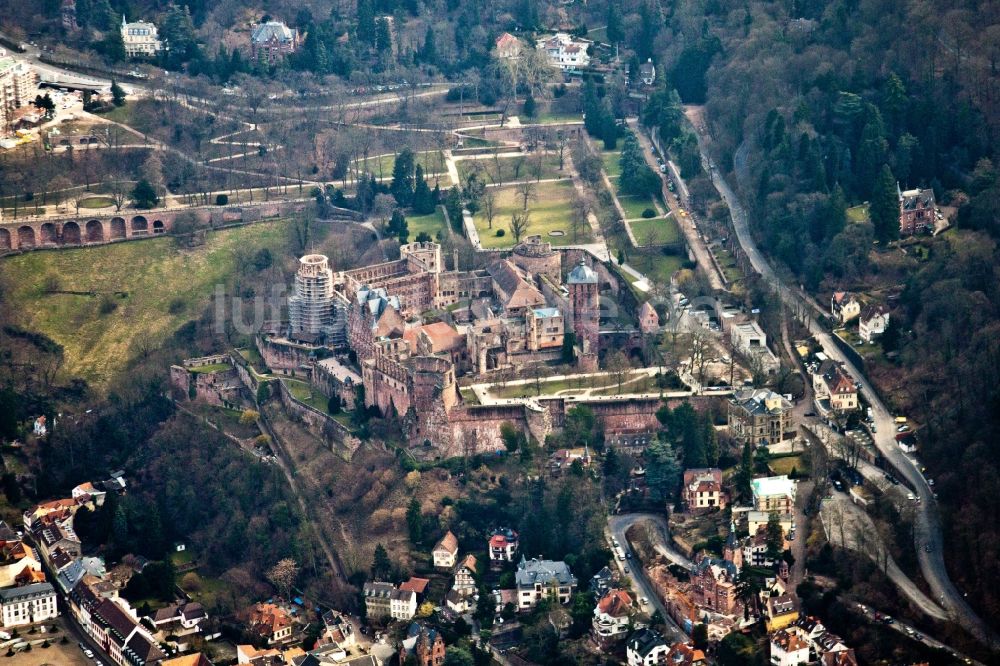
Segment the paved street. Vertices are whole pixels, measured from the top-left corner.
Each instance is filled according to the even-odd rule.
[[[667,628],[668,640],[686,642],[689,638],[669,615],[644,572],[642,564],[637,558],[633,557],[623,562],[614,557],[614,562],[623,576],[629,578],[632,583],[632,588],[638,597],[645,597],[650,602],[646,607],[640,606],[645,612],[650,613],[650,608],[660,612],[664,619]],[[630,552],[625,535],[626,530],[637,521],[652,518],[653,514],[625,514],[610,516],[608,522],[608,534],[616,539],[625,552]],[[686,561],[680,554],[676,554],[682,561]],[[626,567],[630,570],[627,574],[623,573]]]

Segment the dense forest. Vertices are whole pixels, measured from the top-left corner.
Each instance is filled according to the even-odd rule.
[[[756,2],[736,8],[715,2],[677,3],[670,24],[677,33],[702,41],[711,35],[720,41],[705,77],[706,117],[722,163],[735,171],[763,247],[807,287],[824,295],[837,288],[900,290],[890,344],[899,353],[889,370],[892,405],[924,423],[922,458],[937,481],[944,521],[946,557],[952,577],[984,616],[996,626],[1000,591],[978,582],[992,578],[1000,550],[1000,455],[994,435],[1000,423],[1000,284],[996,241],[1000,235],[1000,182],[995,165],[1000,144],[1000,80],[996,71],[1000,49],[1000,7],[990,2],[954,2],[836,0],[805,2]],[[919,242],[928,249],[922,260],[900,265],[886,246],[898,237],[897,181],[900,187],[932,187],[940,205],[951,207],[957,228]],[[847,207],[868,202],[868,221],[852,221],[845,215]],[[685,103],[701,100],[676,86]]]

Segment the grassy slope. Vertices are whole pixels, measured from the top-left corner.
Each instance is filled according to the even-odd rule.
[[[178,250],[172,238],[160,238],[81,249],[33,252],[5,259],[0,265],[13,287],[17,324],[46,334],[65,347],[65,371],[100,385],[123,368],[139,341],[154,345],[169,336],[185,322],[200,315],[209,302],[216,283],[225,283],[233,267],[233,252],[237,246],[267,247],[280,256],[285,250],[285,223],[270,222],[208,234],[206,245],[188,250]],[[118,308],[108,314],[100,314],[101,297],[43,293],[44,278],[51,274],[58,276],[62,290],[105,292],[127,291],[126,298],[114,298]],[[184,306],[176,313],[170,313],[170,303],[179,298]]]
[[[425,232],[429,234],[433,240],[437,240],[438,233],[446,234],[445,222],[444,215],[440,207],[436,207],[434,213],[426,215],[406,217],[410,242],[415,241],[417,236],[421,232]]]

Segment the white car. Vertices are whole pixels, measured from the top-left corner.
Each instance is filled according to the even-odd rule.
[[[649,602],[648,598],[645,597],[641,597],[640,599],[640,603],[643,605],[647,605],[650,603]]]

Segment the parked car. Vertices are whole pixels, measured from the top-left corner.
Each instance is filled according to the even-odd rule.
[[[647,605],[650,603],[649,602],[648,598],[645,597],[641,597],[640,599],[640,603],[643,605]]]

